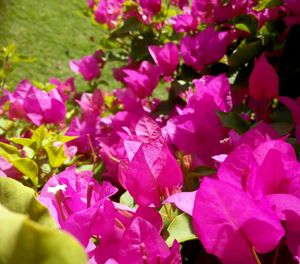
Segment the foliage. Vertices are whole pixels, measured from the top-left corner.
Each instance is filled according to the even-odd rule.
[[[1,211],[0,224],[1,236],[0,240],[2,244],[0,251],[0,257],[1,263],[57,263],[58,260],[61,263],[86,263],[86,257],[83,249],[76,240],[64,232],[58,230],[46,207],[39,203],[34,196],[34,191],[13,180],[8,178],[0,178],[0,213]]]

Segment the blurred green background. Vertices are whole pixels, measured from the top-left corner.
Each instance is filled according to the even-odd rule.
[[[40,82],[46,82],[51,77],[56,77],[62,80],[74,75],[69,68],[69,60],[80,58],[85,55],[91,54],[97,49],[97,45],[101,36],[101,32],[98,27],[92,24],[89,17],[83,15],[83,11],[87,8],[85,0],[0,0],[0,47],[15,43],[18,53],[34,58],[33,62],[19,64],[14,72],[10,75],[8,85],[13,88],[21,79],[28,79]],[[81,77],[77,75],[76,82],[78,90],[85,90],[86,86]],[[111,78],[111,69],[105,69],[102,75],[103,79],[109,83]]]

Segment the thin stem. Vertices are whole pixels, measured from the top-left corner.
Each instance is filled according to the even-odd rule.
[[[97,156],[91,139],[90,134],[87,134],[89,144],[92,152],[93,164],[93,174],[95,171],[96,164],[97,160]]]
[[[259,259],[254,247],[252,245],[251,248],[251,252],[256,262],[256,264],[261,264],[261,261]]]
[[[110,154],[109,157],[111,160],[117,163],[120,163],[121,161],[115,157]]]
[[[167,209],[167,204],[163,204],[163,206],[167,215],[167,218],[170,220],[172,220],[172,217],[170,212],[168,208]]]
[[[272,264],[276,264],[277,263],[277,259],[279,254],[279,244],[276,248],[273,260]]]

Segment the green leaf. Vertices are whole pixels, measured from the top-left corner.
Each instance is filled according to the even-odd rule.
[[[250,126],[246,120],[241,117],[238,113],[234,112],[217,112],[217,114],[219,117],[224,127],[229,128],[234,130],[240,134],[242,134],[249,130],[250,128]]]
[[[196,168],[189,174],[189,175],[193,177],[200,177],[207,176],[209,175],[216,174],[216,169],[214,168],[209,167],[205,166],[200,166]]]
[[[64,147],[63,145],[59,147],[51,146],[53,145],[49,145],[45,147],[45,149],[47,153],[49,161],[51,167],[56,168],[60,167],[67,159],[64,152]]]
[[[168,227],[176,216],[178,215],[179,210],[176,210],[174,211],[171,204],[164,204],[159,211],[160,215],[161,215],[163,222],[163,230],[167,230]],[[171,216],[170,214],[171,211]]]
[[[13,127],[14,123],[13,121],[2,118],[0,120],[0,129],[4,130],[5,131],[6,131]]]
[[[27,158],[32,159],[33,159],[36,153],[34,149],[33,149],[29,147],[25,146],[24,145],[23,150],[25,153]]]
[[[18,158],[20,159],[10,160],[10,161],[17,170],[18,170],[30,179],[34,185],[35,186],[37,186],[38,182],[38,176],[39,170],[37,165],[34,161],[27,158]]]
[[[139,30],[141,24],[139,22],[136,17],[132,17],[124,21],[123,25],[117,29],[112,32],[109,37],[110,40],[115,40],[113,39],[125,37],[131,33],[131,32]]]
[[[279,135],[279,136],[283,136],[286,135],[291,132],[294,128],[294,124],[285,122],[275,122],[277,123],[272,123],[271,125],[276,131]]]
[[[155,36],[152,32],[148,32],[144,34],[140,34],[134,38],[133,39],[131,45],[131,54],[134,61],[140,61],[150,58],[150,54],[148,50],[148,46],[153,45],[155,45],[160,44],[155,40]]]
[[[63,136],[59,135],[58,140],[63,143],[67,143],[79,137],[77,136]]]
[[[176,216],[167,229],[169,236],[166,241],[169,247],[170,246],[172,245],[174,240],[176,239],[179,243],[184,242],[190,240],[197,239],[197,237],[194,233],[192,229],[191,222],[191,217],[184,213],[177,216]]]
[[[35,143],[36,142],[32,139],[28,138],[17,138],[13,137],[8,139],[10,140],[10,141],[17,144],[24,146],[31,147],[34,149],[36,148],[33,146]]]
[[[87,258],[83,248],[73,237],[66,233],[58,230],[46,207],[45,207],[36,200],[33,190],[10,178],[0,178],[0,245],[0,264],[13,264],[17,263],[28,264],[54,264],[58,263],[63,264],[82,264],[87,263]]]
[[[128,206],[129,207],[134,208],[136,205],[134,199],[130,194],[128,191],[127,191],[123,193],[120,198],[120,203]]]
[[[8,144],[7,144],[0,142],[0,156],[2,156],[8,160],[16,159],[20,157],[20,155],[19,150],[15,147]]]
[[[44,140],[48,140],[48,131],[46,127],[42,125],[43,126],[41,126],[35,130],[33,132],[32,136],[32,140],[34,140],[37,144],[37,148],[38,148],[42,147],[45,143],[44,144]]]
[[[38,89],[43,90],[47,92],[49,92],[55,88],[56,86],[56,85],[49,83],[44,83],[46,84],[36,81],[32,81],[33,85],[38,88]]]
[[[255,36],[257,32],[258,28],[258,21],[255,15],[240,15],[233,20],[233,24],[234,23],[236,28],[240,30],[245,31]]]
[[[20,157],[20,154],[18,149],[10,145],[3,143],[0,142],[0,155],[4,157],[6,159],[18,170],[26,176],[32,181],[35,186],[37,186],[38,168],[37,164],[32,160],[25,158]]]
[[[9,178],[0,177],[0,204],[8,209],[13,212],[23,214],[28,216],[32,220],[42,225],[48,226],[50,228],[55,228],[56,226],[55,222],[51,217],[47,208],[37,201],[34,195],[34,191],[31,188],[23,186],[21,183],[13,179]]]
[[[263,11],[264,9],[271,8],[282,5],[282,0],[259,0],[258,4],[253,8],[256,11]]]
[[[262,41],[260,40],[256,40],[256,41],[248,43],[242,42],[234,52],[229,56],[228,61],[230,66],[234,68],[237,68],[242,66],[246,63],[252,60],[256,56],[260,54],[263,49]]]

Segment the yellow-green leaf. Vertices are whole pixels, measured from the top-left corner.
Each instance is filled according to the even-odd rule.
[[[61,166],[67,159],[64,152],[64,147],[63,145],[59,147],[51,146],[53,145],[49,145],[45,147],[45,149],[47,153],[49,161],[51,167],[56,168]]]
[[[192,229],[191,222],[191,217],[184,213],[177,216],[176,216],[167,229],[169,236],[167,240],[166,239],[166,243],[170,246],[172,245],[174,240],[176,239],[179,243],[182,242],[190,240],[197,239],[197,238]]]

